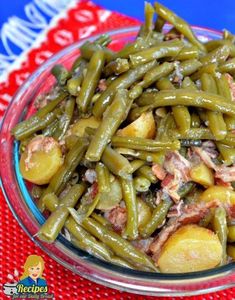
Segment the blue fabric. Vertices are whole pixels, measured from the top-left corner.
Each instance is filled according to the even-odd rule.
[[[29,287],[34,285],[37,286],[43,287],[47,286],[47,284],[45,280],[41,278],[38,278],[36,281],[36,282],[30,277],[26,277],[26,278],[18,282],[18,284],[23,284],[25,286]]]
[[[225,28],[234,32],[235,34],[235,0],[222,0],[224,1],[216,0],[173,0],[160,0],[159,2],[165,5],[176,12],[190,23],[194,25],[198,25],[212,28],[216,29],[221,30]],[[143,21],[144,0],[94,0],[94,2],[103,6],[111,10],[115,10],[123,13],[137,18]],[[154,3],[155,1],[151,0],[150,2]]]

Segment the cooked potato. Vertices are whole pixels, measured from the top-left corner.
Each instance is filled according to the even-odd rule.
[[[214,200],[218,200],[224,203],[228,204],[232,206],[235,205],[235,192],[232,190],[228,188],[221,186],[212,186],[202,193],[199,199],[200,201],[209,202]]]
[[[63,159],[61,150],[58,142],[51,137],[37,136],[30,141],[26,148],[25,152],[21,155],[20,164],[20,170],[23,178],[33,183],[40,185],[44,184],[49,183],[51,178],[57,171],[63,163]]]
[[[220,263],[222,256],[222,247],[220,242],[216,234],[212,231],[208,229],[201,227],[197,225],[186,225],[177,230],[167,241],[163,247],[161,254],[159,258],[158,263],[161,272],[166,273],[179,273],[199,271],[209,269],[215,267]]]
[[[190,175],[193,181],[207,187],[214,185],[214,180],[213,171],[209,168],[203,163],[200,163],[200,164],[193,167],[190,171]]]
[[[77,136],[82,137],[84,135],[85,129],[86,127],[97,128],[99,128],[98,127],[100,123],[96,118],[92,116],[92,117],[80,119],[75,123],[72,125],[71,130],[72,134],[76,135]]]
[[[152,214],[151,211],[150,207],[139,197],[137,197],[137,201],[138,217],[138,227],[144,227],[151,217]]]
[[[122,136],[132,137],[151,138],[149,139],[154,138],[154,137],[156,133],[156,128],[154,118],[152,112],[144,112],[146,113],[142,113],[140,117],[133,122],[129,124],[129,125],[122,129],[118,130],[117,135]]]
[[[235,225],[231,225],[233,226],[228,226],[228,241],[231,242],[235,242]]]

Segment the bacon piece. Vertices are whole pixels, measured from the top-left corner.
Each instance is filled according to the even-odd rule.
[[[231,92],[232,100],[235,101],[235,83],[232,76],[230,74],[226,73],[225,76],[228,82],[229,86]]]
[[[131,242],[134,247],[145,253],[148,253],[149,251],[149,247],[153,240],[153,238],[147,238],[149,239],[136,240]]]
[[[118,232],[121,232],[125,227],[125,225],[127,221],[127,212],[125,207],[117,206],[116,207],[112,209],[109,211],[105,212],[104,217],[111,223],[114,230]]]
[[[215,170],[216,168],[216,166],[208,152],[199,147],[193,147],[193,150],[195,154],[197,154],[206,165],[207,166],[210,168]]]
[[[215,185],[217,185],[232,189],[233,191],[233,188],[230,182],[225,182],[221,179],[219,178],[215,178]]]
[[[225,183],[229,183],[233,181],[235,181],[235,165],[231,166],[232,167],[228,167],[225,165],[219,165],[221,166],[217,166],[216,169],[215,178],[220,179]]]
[[[166,172],[163,167],[159,164],[154,164],[152,167],[152,171],[155,176],[160,180],[163,180],[166,176]]]
[[[107,86],[106,79],[101,79],[99,82],[98,87],[101,92],[105,91],[107,88]]]
[[[214,207],[218,207],[220,205],[219,201],[214,200],[208,203],[201,203],[197,204],[187,205],[183,207],[181,216],[171,218],[166,226],[165,225],[159,234],[150,246],[149,248],[150,250],[153,254],[153,258],[156,263],[158,259],[162,248],[164,244],[168,239],[180,226],[189,224],[193,224],[197,223],[208,213],[210,208]]]
[[[168,218],[177,217],[179,217],[182,213],[183,204],[184,204],[183,200],[180,200],[179,202],[171,207],[167,215]]]

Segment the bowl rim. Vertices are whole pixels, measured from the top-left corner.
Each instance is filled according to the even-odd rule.
[[[229,263],[229,264],[208,270],[202,271],[178,274],[154,273],[152,272],[138,271],[118,266],[88,254],[89,258],[94,261],[88,261],[106,269],[111,267],[114,272],[118,274],[122,273],[123,269],[127,275],[140,277],[142,279],[151,278],[159,281],[166,280],[177,281],[187,279],[203,279],[209,276],[223,275],[227,272],[231,272],[235,266],[235,262]],[[0,137],[2,133],[2,128],[7,115],[8,115],[14,100],[20,98],[24,91],[28,88],[29,82],[34,81],[40,73],[41,74],[46,68],[48,63],[54,62],[63,57],[63,55],[69,53],[68,50],[72,51],[86,40],[92,41],[102,34],[105,33],[112,35],[119,34],[117,35],[138,31],[139,26],[131,26],[124,28],[108,31],[90,36],[90,37],[82,39],[66,47],[53,55],[48,59],[28,77],[21,87],[17,90],[8,106],[1,123]],[[2,189],[3,193],[8,205],[17,221],[33,242],[37,244],[48,255],[58,262],[66,267],[72,269],[66,264],[65,264],[46,248],[34,237],[30,234],[27,228],[19,218],[10,201],[4,186],[4,180],[0,169],[0,186]],[[192,26],[192,29],[211,33],[221,37],[222,32],[217,30],[199,26]],[[87,278],[85,274],[79,274],[83,277],[113,288],[118,288],[116,285],[108,284],[107,281],[103,280],[88,276]],[[222,288],[219,285],[218,287],[208,288],[204,292],[210,292]],[[134,292],[133,289],[126,289],[129,291]],[[195,291],[190,294],[194,295],[197,294]],[[87,253],[82,250],[78,250],[84,253]],[[176,295],[181,295],[177,291]],[[73,245],[72,248],[77,249]],[[191,293],[187,292],[187,296]],[[38,219],[34,216],[40,224]],[[226,286],[222,287],[223,288],[228,287]],[[158,293],[159,296],[162,293]],[[166,295],[165,293],[161,295]]]

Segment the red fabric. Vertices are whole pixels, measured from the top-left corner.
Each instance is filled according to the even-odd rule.
[[[6,276],[14,273],[15,268],[22,274],[22,267],[28,255],[35,254],[40,255],[44,258],[46,269],[45,267],[44,275],[48,283],[50,293],[54,293],[54,299],[113,299],[158,299],[158,297],[154,297],[140,296],[114,290],[91,282],[73,273],[57,263],[49,257],[31,241],[18,224],[8,207],[3,195],[0,190],[0,299],[10,299],[2,293],[2,285],[10,280]],[[47,36],[41,45],[37,48],[32,49],[29,53],[27,58],[19,70],[16,70],[11,73],[7,82],[0,84],[0,119],[9,101],[16,90],[28,76],[35,69],[46,59],[54,53],[82,37],[112,29],[130,26],[138,24],[138,21],[116,13],[110,13],[91,2],[83,1],[77,4],[75,8],[69,10],[66,17],[61,19],[56,26],[48,32]],[[235,299],[235,289],[228,289],[228,290],[202,296],[188,297],[181,297],[176,299],[218,299],[222,300]],[[165,297],[159,298],[160,299],[171,299]]]

